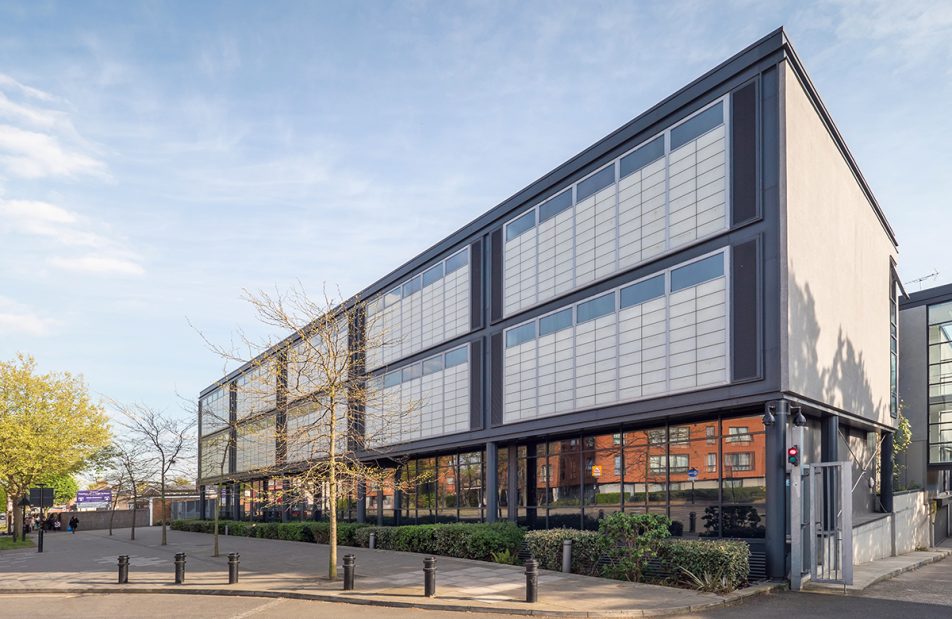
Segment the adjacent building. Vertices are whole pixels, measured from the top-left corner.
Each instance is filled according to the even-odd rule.
[[[804,461],[854,461],[854,521],[890,511],[891,479],[877,464],[888,457],[898,408],[896,357],[896,238],[782,29],[738,53],[361,292],[368,314],[393,343],[366,355],[366,372],[390,395],[424,403],[397,431],[383,437],[394,480],[431,472],[430,480],[409,490],[355,487],[347,517],[393,523],[511,519],[531,527],[594,527],[604,514],[619,510],[670,514],[679,535],[740,538],[750,541],[757,571],[776,578],[786,575],[785,432],[794,415],[805,421]],[[283,443],[275,428],[302,416],[279,370],[289,342],[272,352],[279,371],[272,396],[243,397],[240,384],[262,368],[261,359],[217,381],[201,393],[200,484],[214,497],[214,482],[228,473],[221,504],[233,518],[295,518],[321,508],[320,501],[275,509],[255,499],[283,486],[301,455]],[[222,451],[229,431],[236,434],[235,454]],[[769,408],[777,422],[765,427],[762,417]]]
[[[904,489],[925,489],[933,503],[932,518],[932,540],[934,544],[945,540],[952,532],[952,431],[952,284],[909,294],[902,298],[899,308],[899,327],[902,334],[899,350],[901,385],[900,392],[903,414],[910,421],[912,440],[908,448],[897,459],[899,478]]]

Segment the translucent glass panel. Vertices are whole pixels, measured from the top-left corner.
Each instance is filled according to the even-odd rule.
[[[470,331],[470,300],[469,249],[466,248],[368,303],[367,312],[367,369],[375,369]]]
[[[506,224],[504,255],[504,312],[507,316],[643,262],[661,254],[726,229],[727,157],[726,98],[644,143],[559,194],[539,204]]]
[[[468,345],[426,359],[373,379],[366,409],[365,439],[369,448],[377,447],[466,431],[470,429],[470,383]]]
[[[224,432],[205,438],[201,439],[201,451],[200,478],[206,478],[217,477],[230,471],[226,451],[228,443],[228,433]]]
[[[275,373],[275,367],[272,362],[268,362],[247,372],[236,380],[236,402],[237,418],[241,419],[259,413],[274,409],[276,405],[276,391],[277,377]]]
[[[202,419],[202,434],[205,435],[213,433],[226,427],[229,422],[229,390],[228,386],[222,386],[201,399]]]
[[[236,458],[236,471],[241,472],[254,470],[269,467],[275,465],[276,435],[275,416],[270,416],[265,418],[241,425],[237,427]]]
[[[293,398],[317,391],[325,390],[329,382],[328,369],[332,380],[339,383],[346,379],[349,368],[348,326],[345,318],[339,318],[334,328],[330,325],[321,332],[299,341],[288,350],[287,367],[287,383],[289,396]]]
[[[952,302],[930,306],[928,310],[929,374],[928,382],[929,398],[929,464],[940,464],[952,462]]]
[[[287,413],[286,426],[286,461],[291,462],[326,458],[330,442],[331,424],[334,423],[336,452],[341,453],[346,452],[348,431],[347,416],[347,403],[341,400],[336,403],[333,413],[325,401],[306,401],[292,407]]]
[[[507,330],[505,334],[503,402],[506,423],[726,383],[728,379],[726,252],[719,252],[624,286]]]

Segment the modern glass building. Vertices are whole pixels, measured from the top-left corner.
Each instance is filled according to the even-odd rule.
[[[913,438],[910,447],[900,460],[902,480],[905,487],[926,489],[936,508],[933,523],[934,542],[938,543],[952,535],[952,410],[952,284],[914,293],[902,298],[899,308],[899,324],[903,336],[899,350],[899,372],[902,377],[900,394],[904,415],[909,419]]]
[[[786,575],[785,432],[796,412],[806,417],[804,461],[854,460],[855,479],[876,477],[880,444],[885,457],[895,423],[896,384],[895,277],[896,242],[891,229],[783,31],[779,29],[737,54],[362,291],[357,297],[391,344],[366,353],[366,372],[390,397],[423,404],[391,434],[367,431],[389,455],[378,462],[394,481],[429,476],[411,489],[354,486],[350,503],[336,506],[346,518],[387,523],[513,520],[530,527],[594,527],[605,514],[618,510],[669,514],[681,536],[743,538],[751,543],[757,570],[777,578]],[[262,365],[260,359],[217,381],[200,394],[200,483],[212,496],[223,467],[228,481],[220,505],[232,518],[308,518],[327,506],[320,501],[276,507],[260,499],[283,487],[307,453],[269,437],[311,414],[295,402],[295,386],[280,380],[282,355],[296,344],[290,340],[272,352],[279,371],[272,396],[243,397],[241,386]],[[854,521],[891,508],[878,498],[892,493],[886,476],[853,492]],[[227,432],[235,432],[236,453],[223,453]],[[778,422],[766,428],[761,419],[768,406]],[[223,415],[238,427],[213,421]]]

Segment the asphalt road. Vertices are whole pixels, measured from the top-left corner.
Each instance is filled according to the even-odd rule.
[[[736,605],[696,614],[692,616],[714,619],[729,618],[797,617],[849,619],[854,618],[868,619],[891,618],[914,619],[952,618],[952,557],[873,585],[858,595],[817,594],[785,592],[755,597]]]
[[[47,618],[94,619],[156,619],[170,617],[177,619],[237,619],[275,617],[323,618],[336,619],[372,619],[376,617],[391,619],[437,619],[449,617],[456,619],[513,619],[510,615],[475,614],[391,608],[300,600],[194,595],[157,594],[30,594],[26,595],[0,594],[0,618],[35,619]]]

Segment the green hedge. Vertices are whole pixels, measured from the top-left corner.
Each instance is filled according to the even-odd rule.
[[[573,529],[562,528],[558,529],[531,531],[525,534],[526,544],[531,555],[538,560],[540,568],[557,571],[562,571],[562,549],[564,540],[571,539],[573,543],[571,572],[579,574],[597,575],[599,571],[598,560],[605,552],[607,548],[607,538],[595,531],[584,531]]]
[[[740,541],[720,540],[716,541],[686,540],[669,540],[660,546],[657,555],[663,570],[674,584],[696,586],[696,582],[691,575],[703,580],[723,581],[723,590],[728,592],[748,582],[750,550],[747,543]]]
[[[325,544],[329,543],[329,523],[324,521],[314,522],[266,523],[253,523],[238,521],[220,520],[219,525],[219,533],[224,534],[226,525],[230,536],[252,537]],[[348,546],[356,546],[356,532],[368,525],[342,522],[337,524],[337,544]],[[214,533],[214,521],[193,520],[181,521],[171,522],[172,529],[194,532]]]
[[[747,582],[749,574],[749,547],[745,542],[725,540],[689,540],[668,538],[659,541],[654,552],[659,569],[644,577],[646,581],[693,588],[699,585],[684,571],[686,570],[700,579],[723,581],[723,587],[719,591],[733,590]],[[525,534],[526,544],[542,569],[561,570],[562,542],[566,539],[573,539],[572,572],[586,575],[607,576],[606,569],[611,560],[607,551],[609,545],[608,538],[601,533],[574,529],[552,529],[545,531],[531,531]]]
[[[494,552],[509,551],[513,556],[519,552],[525,533],[521,528],[510,522],[483,524],[451,524],[411,525],[395,527],[365,527],[356,532],[356,546],[369,547],[369,537],[371,532],[376,533],[376,549],[393,550],[490,561]]]

